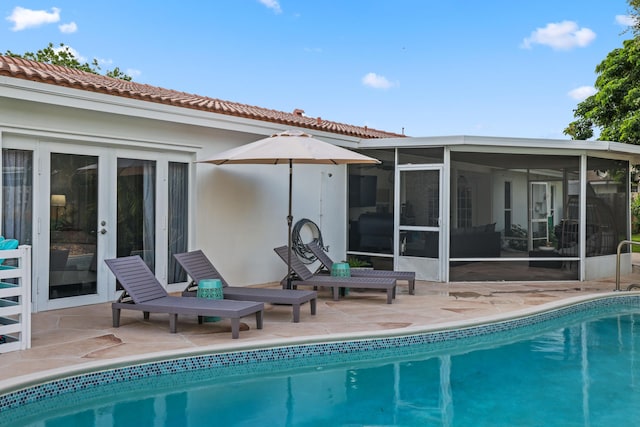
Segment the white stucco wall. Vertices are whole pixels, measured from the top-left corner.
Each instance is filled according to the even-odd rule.
[[[274,247],[287,245],[288,186],[288,165],[232,165],[216,166],[208,164],[197,164],[196,229],[202,231],[195,234],[195,247],[201,248],[214,259],[217,266],[226,279],[234,283],[256,284],[279,280],[286,275],[286,266],[273,251]],[[333,251],[344,254],[346,250],[346,166],[293,165],[293,194],[292,203],[293,225],[304,217],[317,224],[321,231],[324,242],[331,245]]]

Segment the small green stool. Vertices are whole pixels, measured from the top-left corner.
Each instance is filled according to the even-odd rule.
[[[331,270],[331,276],[338,277],[351,277],[350,272],[350,267],[349,263],[345,262],[339,263],[333,263]],[[349,288],[343,288],[342,295],[349,295]]]
[[[217,279],[202,279],[198,282],[197,297],[201,298],[219,300],[223,299],[223,289],[221,280]],[[207,317],[203,317],[203,321],[208,322],[215,322],[221,319],[218,317]]]

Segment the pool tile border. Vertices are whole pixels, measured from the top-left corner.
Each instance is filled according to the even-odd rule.
[[[0,396],[0,412],[65,394],[90,389],[94,387],[115,384],[152,377],[216,368],[241,367],[238,374],[248,374],[259,369],[255,368],[265,362],[286,362],[286,367],[296,367],[295,361],[301,361],[300,366],[305,365],[305,359],[321,356],[338,356],[337,361],[343,355],[351,361],[354,353],[362,352],[365,356],[368,351],[390,350],[391,353],[409,353],[410,347],[418,345],[437,345],[462,339],[486,337],[488,335],[513,331],[588,310],[625,306],[635,307],[640,306],[640,295],[628,295],[626,296],[611,296],[577,303],[521,317],[455,329],[378,338],[355,339],[337,342],[324,342],[309,344],[285,346],[191,356],[109,369],[82,374],[54,380],[15,391]]]

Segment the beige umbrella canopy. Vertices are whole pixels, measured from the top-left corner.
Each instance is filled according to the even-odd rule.
[[[292,212],[292,188],[293,164],[376,164],[380,162],[376,159],[345,149],[317,139],[306,133],[299,131],[284,131],[263,139],[235,148],[225,151],[211,158],[198,162],[211,163],[218,165],[231,164],[289,164],[289,200],[287,221],[288,225],[288,281],[287,286],[291,288],[291,231],[293,219]]]

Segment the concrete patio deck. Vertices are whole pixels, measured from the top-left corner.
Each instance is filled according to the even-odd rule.
[[[349,296],[333,302],[328,291],[320,290],[316,316],[311,316],[307,305],[302,307],[300,323],[291,323],[291,307],[266,305],[264,330],[256,330],[255,317],[244,318],[239,340],[231,340],[229,320],[199,325],[197,319],[185,316],[178,319],[178,333],[170,335],[167,315],[158,314],[145,321],[139,311],[122,311],[121,328],[113,328],[110,303],[36,313],[32,317],[32,348],[0,355],[0,364],[3,374],[0,383],[0,392],[16,385],[117,364],[130,364],[136,361],[206,352],[215,352],[343,338],[347,336],[365,336],[375,334],[401,334],[428,328],[450,328],[512,316],[548,306],[612,292],[615,287],[615,277],[603,280],[583,282],[529,282],[445,283],[416,282],[416,295],[409,295],[405,284],[399,284],[397,297],[393,304],[386,304],[385,293],[351,291]],[[640,283],[640,273],[634,266],[634,273],[621,277],[621,290],[633,283]]]

